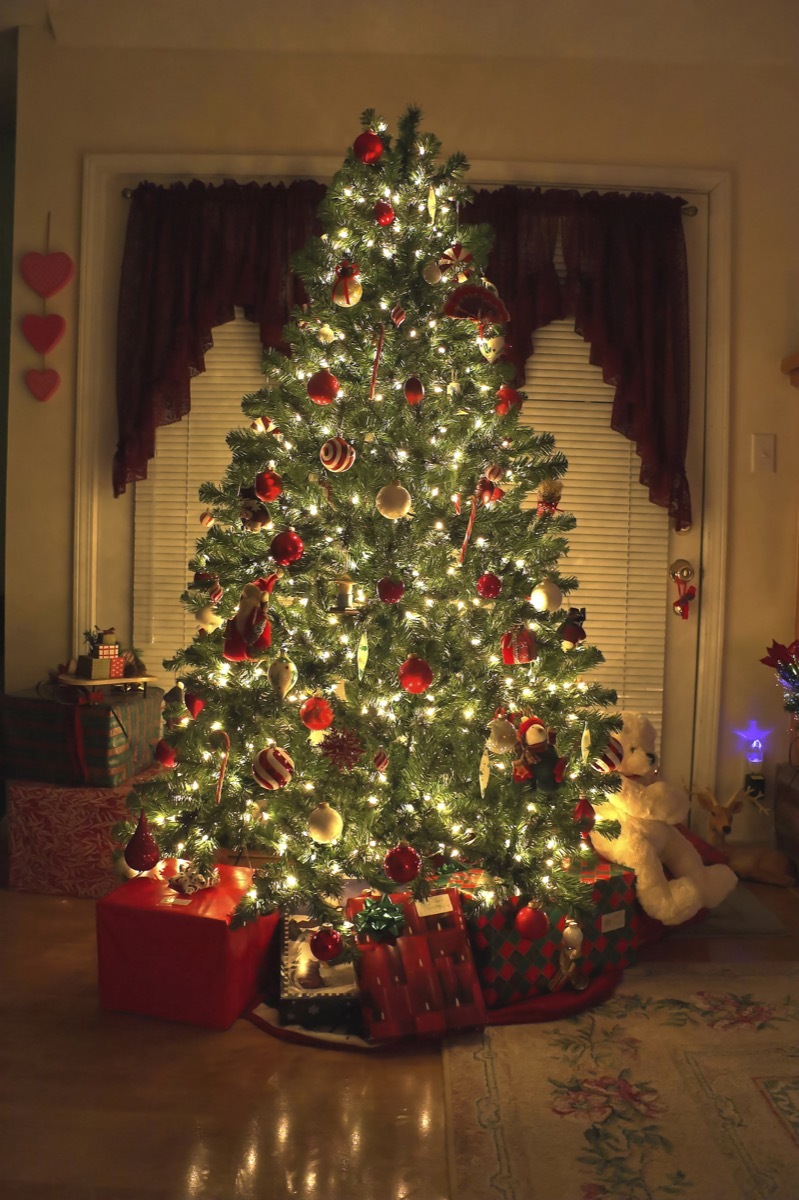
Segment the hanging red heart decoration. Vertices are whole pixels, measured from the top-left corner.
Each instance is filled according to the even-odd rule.
[[[56,252],[48,254],[41,254],[37,252],[30,252],[23,256],[20,263],[21,273],[25,281],[37,295],[46,299],[58,293],[71,282],[75,274],[75,265],[70,256],[63,252]]]
[[[39,401],[48,401],[58,389],[61,381],[59,373],[52,369],[41,370],[31,369],[25,373],[25,382],[30,393]]]
[[[28,314],[22,318],[22,328],[24,336],[33,349],[43,356],[49,353],[59,344],[63,337],[66,329],[66,322],[63,316],[56,314],[41,316],[33,314]]]

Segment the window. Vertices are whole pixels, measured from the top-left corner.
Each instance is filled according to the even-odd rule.
[[[214,329],[214,348],[207,354],[206,371],[192,381],[192,412],[185,420],[158,429],[156,457],[151,464],[147,479],[138,483],[135,492],[133,620],[133,640],[152,674],[168,687],[174,682],[161,665],[192,640],[198,627],[193,615],[185,610],[179,599],[188,579],[187,564],[203,531],[198,520],[203,508],[197,497],[201,483],[221,480],[231,459],[225,436],[236,424],[249,425],[240,408],[241,397],[264,386],[260,367],[262,352],[258,326],[248,321],[237,310],[237,319]]]
[[[576,576],[580,585],[571,602],[586,609],[587,639],[604,653],[606,661],[590,677],[618,691],[618,707],[647,714],[660,732],[662,716],[667,604],[663,593],[669,541],[668,512],[650,503],[646,489],[638,481],[640,462],[632,443],[610,428],[613,389],[603,383],[601,371],[589,362],[590,346],[574,331],[571,319],[551,323],[535,333],[535,352],[528,361],[524,391],[528,398],[520,416],[524,423],[555,435],[557,448],[566,455],[570,467],[563,481],[562,508],[576,516],[578,525],[569,535],[569,555],[561,564],[563,574]]]

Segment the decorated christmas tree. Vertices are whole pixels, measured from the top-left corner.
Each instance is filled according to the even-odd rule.
[[[584,677],[602,656],[585,641],[581,611],[568,605],[577,581],[559,571],[573,519],[558,506],[566,462],[549,434],[528,427],[502,353],[506,306],[483,272],[493,231],[458,221],[470,197],[461,153],[439,161],[439,140],[420,129],[420,113],[409,108],[393,141],[372,110],[329,189],[320,213],[325,232],[295,262],[311,300],[285,331],[292,354],[266,353],[264,387],[241,404],[252,423],[228,434],[232,459],[223,483],[200,490],[208,509],[183,602],[201,615],[198,636],[167,665],[182,683],[167,694],[166,731],[156,755],[167,768],[132,795],[131,808],[144,813],[127,861],[141,866],[137,852],[148,826],[160,854],[182,860],[177,884],[210,879],[219,850],[259,855],[253,885],[238,914],[243,919],[273,909],[306,908],[314,919],[342,925],[336,899],[346,878],[422,895],[454,871],[472,867],[477,899],[489,905],[516,894],[541,932],[541,904],[580,910],[579,864],[600,780],[593,768],[618,721],[603,710],[615,695]]]

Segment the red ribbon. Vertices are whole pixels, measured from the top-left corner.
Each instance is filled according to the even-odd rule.
[[[684,580],[676,580],[678,592],[678,597],[673,604],[673,611],[680,616],[683,621],[689,619],[689,606],[691,602],[695,600],[697,594],[695,586],[689,586]]]
[[[370,401],[374,399],[378,370],[383,347],[385,332],[385,326],[381,323],[379,327],[379,334],[375,358],[372,371],[369,398]]]
[[[537,516],[541,517],[549,513],[554,515],[557,512],[562,511],[555,502],[539,499],[537,503]]]
[[[336,269],[337,280],[343,282],[345,299],[348,305],[350,301],[349,296],[348,280],[357,276],[361,273],[357,263],[342,262]],[[334,285],[330,296],[334,296],[337,285]]]

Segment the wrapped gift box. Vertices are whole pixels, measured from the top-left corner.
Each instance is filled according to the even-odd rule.
[[[231,915],[252,881],[252,871],[248,868],[219,866],[220,884],[184,897],[170,890],[164,878],[142,877],[129,881],[99,901],[96,905],[99,997],[101,1008],[130,1012],[214,1029],[225,1030],[261,995],[273,948],[277,949],[278,913],[271,914],[237,928],[230,927]]]
[[[519,899],[513,898],[506,904],[469,919],[474,957],[488,1008],[500,1008],[526,998],[571,984],[564,974],[566,951],[562,936],[567,923],[567,914],[556,905],[548,909],[549,929],[541,939],[531,941],[521,936],[513,926]],[[601,972],[625,967],[633,963],[639,939],[639,920],[635,897],[635,873],[614,863],[598,862],[595,866],[581,872],[581,879],[592,888],[590,912],[578,920],[584,938],[579,956],[574,962],[575,977],[584,981]]]
[[[310,950],[309,937],[319,926],[304,915],[294,915],[283,920],[280,980],[279,1015],[282,1024],[296,1024],[311,1028],[350,1028],[360,1023],[360,998],[354,967],[351,962],[324,964],[315,959]]]
[[[78,656],[75,673],[78,678],[89,680],[107,680],[110,676],[110,656],[102,657],[90,654]]]
[[[51,698],[42,698],[34,690],[3,697],[1,714],[2,771],[6,779],[26,779],[75,786],[115,788],[152,764],[154,748],[161,735],[162,689],[149,687],[147,692],[103,689],[81,694],[82,688],[63,689],[67,702],[62,702],[60,691]],[[93,660],[108,664],[116,660]]]
[[[115,642],[111,643],[103,642],[95,647],[91,653],[91,657],[98,658],[114,658],[119,656],[119,644]]]
[[[20,891],[99,899],[121,882],[113,868],[113,827],[128,815],[126,801],[132,787],[157,773],[158,768],[151,768],[115,789],[73,788],[39,782],[15,781],[8,784],[9,886]]]
[[[391,942],[378,942],[363,934],[358,936],[363,952],[358,968],[364,1022],[368,1035],[375,1040],[392,1040],[405,1037],[439,1037],[450,1031],[481,1027],[485,1022],[485,1006],[470,947],[459,895],[453,888],[432,895],[427,901],[415,901],[406,894],[394,894],[390,898],[401,905],[405,918],[405,932]],[[355,897],[346,902],[346,915],[353,922],[368,897]]]

